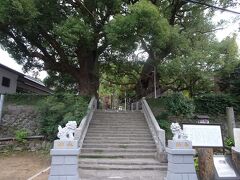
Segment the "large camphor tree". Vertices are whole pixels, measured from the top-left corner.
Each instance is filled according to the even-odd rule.
[[[190,57],[192,48],[199,49],[199,43],[194,42],[199,41],[204,42],[213,39],[211,33],[214,28],[209,21],[208,15],[213,15],[213,8],[206,11],[206,7],[198,5],[190,4],[182,0],[67,0],[55,0],[51,1],[35,0],[2,0],[0,3],[0,43],[2,47],[10,53],[17,62],[24,65],[25,71],[34,68],[48,70],[54,79],[62,77],[75,84],[81,95],[96,95],[99,87],[101,73],[108,77],[107,73],[112,72],[112,68],[120,70],[122,74],[129,74],[128,79],[135,79],[137,86],[138,95],[142,96],[146,94],[151,80],[149,76],[155,67],[180,57]],[[140,68],[136,68],[132,74],[133,65],[123,66],[123,63],[128,61],[130,56],[134,55],[136,51],[143,51],[148,54],[147,62]],[[234,0],[204,0],[204,2],[227,6],[234,6]],[[161,72],[158,72],[158,78],[161,79]],[[134,77],[140,78],[137,81]],[[141,71],[137,75],[136,71]],[[131,84],[135,81],[127,82]],[[69,82],[65,85],[69,86]]]
[[[61,73],[61,76],[65,74],[72,77],[78,85],[79,92],[83,95],[93,95],[97,92],[99,84],[99,75],[98,58],[108,45],[105,37],[104,26],[108,23],[111,16],[120,12],[120,8],[124,1],[94,0],[42,0],[2,0],[0,3],[0,43],[4,49],[8,51],[18,63],[23,64],[26,70],[36,67],[40,69],[48,70],[56,74]]]

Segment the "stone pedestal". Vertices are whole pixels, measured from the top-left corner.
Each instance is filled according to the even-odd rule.
[[[195,155],[195,151],[196,150],[192,149],[192,145],[190,141],[184,140],[169,140],[168,143],[168,148],[166,148],[166,150],[168,154],[168,170],[166,180],[197,180],[196,169],[195,171],[193,155],[194,156]]]
[[[78,158],[80,151],[78,147],[78,141],[76,140],[68,141],[67,139],[66,141],[60,140],[55,140],[54,142],[54,146],[50,153],[52,157],[52,159],[50,173],[48,180],[80,180],[79,174],[78,171]]]

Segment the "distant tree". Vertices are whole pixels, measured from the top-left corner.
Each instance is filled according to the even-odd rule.
[[[129,54],[133,51],[143,50],[148,56],[141,73],[137,88],[139,96],[144,96],[153,91],[153,78],[149,78],[154,68],[160,67],[157,76],[158,82],[157,86],[163,91],[167,88],[181,89],[188,89],[193,92],[196,84],[203,85],[209,77],[205,78],[207,74],[220,69],[217,65],[222,66],[216,61],[221,60],[228,55],[218,47],[219,42],[216,39],[214,33],[220,28],[211,22],[211,19],[214,15],[215,10],[205,6],[195,4],[180,0],[163,0],[151,1],[143,0],[127,8],[125,14],[115,16],[112,22],[107,27],[108,38],[114,48],[121,52]],[[214,1],[208,0],[203,2],[227,7],[236,5],[237,1]],[[174,78],[178,76],[181,70],[186,76],[180,80],[174,80],[173,86],[169,86]],[[179,65],[176,75],[166,65],[174,66]],[[164,79],[167,74],[162,72],[165,68],[171,71],[167,75],[174,75],[168,79]],[[193,69],[186,72],[186,67]],[[198,68],[208,66],[201,70]],[[222,47],[226,47],[222,41]],[[181,87],[178,88],[179,83]],[[181,65],[185,66],[181,68]],[[195,71],[197,67],[198,71]],[[165,84],[163,82],[167,80]],[[202,73],[198,75],[201,71]]]

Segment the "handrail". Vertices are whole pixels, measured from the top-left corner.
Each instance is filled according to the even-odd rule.
[[[141,103],[142,101],[142,110],[145,116],[150,129],[156,145],[158,145],[157,146],[159,153],[165,152],[165,145],[166,147],[165,138],[165,130],[161,129],[158,124],[156,119],[151,110],[145,98],[142,98]]]
[[[92,118],[94,111],[95,109],[96,111],[97,105],[97,101],[95,97],[92,97],[90,102],[88,106],[87,114],[86,115],[82,120],[79,126],[75,131],[75,135],[74,139],[77,140],[78,140],[78,144],[80,149],[81,149],[83,142],[84,139],[86,135],[88,127]]]

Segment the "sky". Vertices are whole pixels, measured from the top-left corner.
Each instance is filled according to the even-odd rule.
[[[224,25],[223,26],[224,28],[225,29],[216,31],[216,36],[219,41],[220,41],[226,37],[233,34],[233,33],[237,33],[237,42],[240,50],[240,31],[239,33],[240,27],[240,15],[234,14],[227,12],[216,11],[216,14],[214,18],[213,17],[213,22],[217,23],[218,21],[223,20],[229,21],[231,22]],[[24,72],[22,70],[22,65],[17,64],[15,60],[5,51],[0,48],[0,63],[13,69],[20,72]],[[47,75],[48,74],[44,71],[43,71],[39,73],[38,78],[40,78],[42,81]],[[240,12],[240,4],[239,6],[230,10],[234,10]],[[32,76],[34,72],[29,72],[25,74]]]

